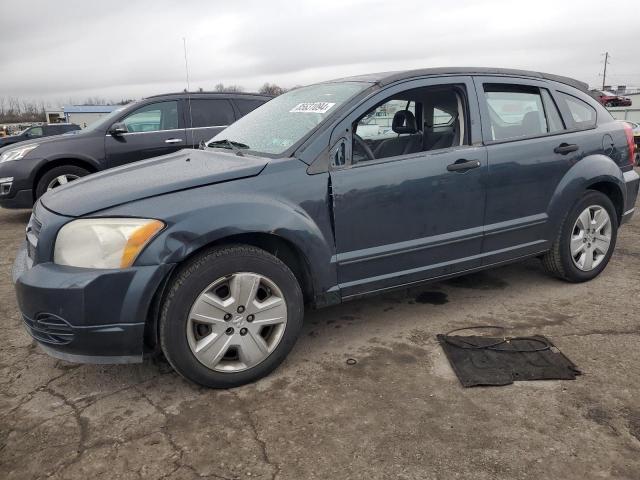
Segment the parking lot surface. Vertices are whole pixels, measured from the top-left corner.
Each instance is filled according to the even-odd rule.
[[[186,382],[160,360],[125,366],[76,365],[55,360],[42,353],[22,328],[9,273],[17,246],[22,241],[29,212],[0,210],[0,385],[0,479],[114,479],[162,478],[167,479],[448,479],[452,478],[495,479],[545,478],[552,479],[640,479],[640,311],[640,214],[621,230],[615,255],[603,275],[589,283],[573,285],[546,276],[536,259],[461,278],[356,301],[306,314],[306,326],[292,354],[274,374],[258,383],[227,391],[210,391]],[[546,334],[584,373],[574,381],[521,382],[504,387],[462,389],[434,337],[453,328],[478,324],[497,324],[511,327],[510,335]]]

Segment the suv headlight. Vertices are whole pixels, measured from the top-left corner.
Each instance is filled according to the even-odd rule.
[[[11,149],[4,152],[0,155],[0,163],[16,160],[22,159],[26,154],[32,151],[40,145],[37,144],[30,145]]]
[[[105,269],[126,268],[131,266],[139,254],[149,242],[153,238],[164,228],[165,224],[161,221],[150,219],[124,218],[92,218],[75,220],[68,223],[61,228],[57,236],[54,253],[54,260],[56,264],[80,267]]]

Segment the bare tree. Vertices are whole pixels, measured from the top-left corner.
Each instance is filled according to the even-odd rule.
[[[286,89],[275,84],[271,84],[267,82],[261,86],[259,90],[259,93],[268,95],[277,96],[282,94],[286,92]]]
[[[214,90],[217,92],[241,92],[245,89],[241,86],[237,85],[230,85],[226,86],[222,83],[219,83],[214,86]]]

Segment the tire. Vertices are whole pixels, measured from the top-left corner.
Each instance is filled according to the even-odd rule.
[[[39,181],[36,187],[36,200],[49,190],[50,187],[55,188],[56,179],[63,177],[67,178],[68,182],[92,173],[84,168],[73,165],[63,165],[61,166],[55,167],[45,173]]]
[[[551,274],[564,280],[575,283],[588,281],[599,275],[607,265],[614,250],[617,238],[618,222],[616,210],[610,198],[598,191],[587,191],[583,197],[576,203],[567,215],[550,251],[543,256],[542,261],[545,270]],[[595,249],[599,249],[599,239],[604,237],[593,234],[580,236],[581,224],[578,217],[589,208],[591,213],[598,212],[598,209],[604,209],[609,216],[609,226],[608,235],[610,239],[606,253],[596,250],[592,253],[591,260],[593,267],[587,270],[589,248],[593,245]],[[572,257],[571,246],[573,240],[580,249],[580,241],[584,242],[583,251]],[[606,233],[604,227],[600,232]],[[590,240],[597,237],[597,240]],[[579,263],[583,263],[582,268]]]
[[[304,312],[303,296],[299,283],[290,269],[276,257],[256,247],[241,245],[233,245],[213,248],[192,258],[178,270],[169,285],[160,310],[159,331],[161,349],[172,367],[186,379],[210,388],[231,388],[253,382],[271,373],[286,357],[295,343],[302,327]],[[245,295],[249,290],[243,289],[236,290],[236,285],[256,277],[260,279],[256,287],[251,289],[255,296]],[[284,319],[284,324],[261,326],[263,321],[275,321]],[[257,346],[264,358],[253,365]],[[240,297],[254,298],[241,307]],[[213,322],[209,324],[197,323],[203,318]],[[267,312],[257,311],[257,304]],[[209,349],[199,345],[212,345]]]

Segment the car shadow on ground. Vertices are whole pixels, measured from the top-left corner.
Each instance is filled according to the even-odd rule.
[[[31,210],[3,210],[3,223],[14,225],[18,225],[22,224],[26,227],[29,220],[31,214]]]

